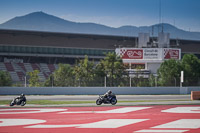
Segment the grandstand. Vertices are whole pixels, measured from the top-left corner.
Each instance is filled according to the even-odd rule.
[[[106,53],[110,52],[114,52],[116,48],[125,47],[129,47],[134,48],[138,47],[138,38],[136,37],[119,36],[97,35],[81,34],[63,33],[45,32],[31,31],[9,30],[0,30],[0,70],[7,71],[11,74],[12,80],[16,82],[19,81],[23,81],[25,77],[27,72],[30,72],[34,70],[39,70],[39,76],[41,81],[43,81],[52,73],[58,68],[58,63],[67,63],[72,65],[75,64],[76,60],[84,58],[86,54],[89,58],[89,59],[97,62],[101,59],[104,58]],[[170,42],[170,47],[181,48],[182,54],[187,53],[191,53],[195,54],[200,58],[200,41],[171,39]],[[153,40],[154,38],[150,38]]]
[[[58,67],[58,65],[56,64],[37,63],[24,63],[8,62],[0,62],[0,70],[7,71],[9,72],[13,81],[23,81],[27,72],[32,72],[34,70],[39,70],[40,73],[38,75],[40,79],[40,81],[45,81],[45,79],[47,79],[49,75],[53,73]]]

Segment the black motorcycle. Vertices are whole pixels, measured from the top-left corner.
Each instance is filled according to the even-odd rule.
[[[97,106],[98,105],[101,105],[102,103],[106,104],[110,104],[115,105],[117,102],[116,95],[114,94],[110,95],[112,96],[106,97],[102,95],[99,95],[99,97],[96,101]]]
[[[10,102],[10,106],[19,105],[24,106],[26,103],[26,99],[22,98],[24,99],[16,98],[15,98]]]

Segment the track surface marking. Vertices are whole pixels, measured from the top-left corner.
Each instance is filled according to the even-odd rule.
[[[200,105],[159,105],[157,106],[137,106],[121,107],[117,106],[97,107],[63,107],[41,108],[0,108],[0,133],[14,133],[18,132],[23,133],[67,133],[65,132],[74,133],[103,133],[167,133],[200,133]]]

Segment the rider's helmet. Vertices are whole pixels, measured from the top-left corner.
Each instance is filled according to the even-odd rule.
[[[109,89],[108,94],[111,94],[113,92],[110,90]]]
[[[23,93],[19,96],[21,97],[24,97],[25,95]]]

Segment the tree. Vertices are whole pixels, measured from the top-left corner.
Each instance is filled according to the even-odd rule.
[[[105,78],[107,74],[106,74],[104,66],[102,62],[102,61],[98,63],[95,68],[95,79],[96,83],[95,81],[96,86],[104,86],[105,84]]]
[[[156,80],[155,82],[156,78],[153,74],[150,74],[149,79],[149,86],[154,87],[152,86],[156,86]]]
[[[79,61],[79,62],[74,68],[73,74],[75,75],[75,78],[77,82],[78,86],[91,86],[89,85],[94,79],[95,74],[94,71],[95,67],[94,62],[88,60],[88,56],[84,56],[86,57],[84,59]]]
[[[184,73],[184,85],[190,86],[197,85],[199,80],[200,74],[200,61],[195,55],[191,54],[185,54],[182,59],[181,63]]]
[[[28,72],[29,80],[29,87],[38,87],[42,85],[39,83],[39,78],[38,73],[39,75],[39,70],[35,70],[32,72]]]
[[[102,76],[106,76],[109,82],[110,79],[110,86],[114,86],[114,79],[119,86],[120,84],[123,76],[126,75],[125,72],[125,65],[123,63],[121,58],[114,53],[110,53],[110,51],[103,60],[101,60],[99,65],[98,66],[99,71],[102,71]]]
[[[68,64],[59,64],[59,68],[50,76],[47,83],[49,84],[46,84],[51,86],[53,81],[53,85],[56,86],[63,86],[61,87],[69,86],[73,86],[74,84],[74,80],[73,71],[72,67]]]
[[[49,76],[44,83],[44,86],[47,87],[51,87],[55,86],[54,83],[54,74],[50,74]]]
[[[176,82],[176,79],[177,81],[180,80],[180,75],[182,68],[180,62],[181,61],[177,61],[173,59],[169,59],[171,60],[167,60],[163,62],[157,72],[158,74],[158,83],[162,86],[174,86]]]
[[[11,81],[12,83],[11,77],[9,73],[4,71],[0,71],[0,86],[11,86]]]
[[[181,82],[180,81],[181,71],[184,71],[184,85],[190,86],[197,85],[198,85],[200,74],[200,61],[195,55],[191,54],[185,54],[182,59],[181,61],[177,61],[172,59],[171,60],[167,60],[163,62],[158,70],[158,76],[159,80],[158,81],[160,85],[165,86],[173,86],[173,84]]]

